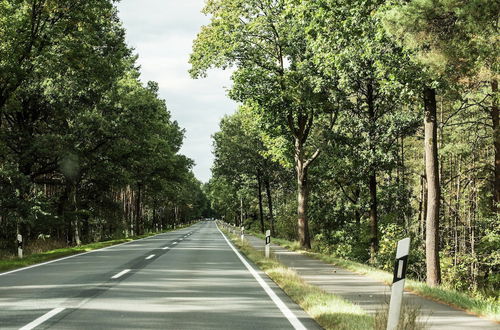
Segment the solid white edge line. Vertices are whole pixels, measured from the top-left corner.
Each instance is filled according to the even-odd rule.
[[[53,263],[80,256],[113,248],[123,245],[128,244],[139,241],[165,234],[172,233],[170,232],[166,232],[164,233],[160,233],[156,235],[143,238],[110,246],[86,252],[80,253],[79,253],[69,256],[56,259],[45,262],[32,265],[17,269],[1,273],[0,272],[0,276],[6,275],[22,271],[41,266]]]
[[[38,318],[26,325],[19,329],[20,330],[30,330],[36,327],[51,318],[65,309],[66,308],[55,308]]]
[[[307,330],[306,328],[294,314],[276,294],[255,270],[243,257],[236,249],[219,228],[216,223],[216,227],[224,238],[226,242],[256,280],[287,319],[294,328],[294,329]]]
[[[151,254],[153,255],[150,255],[144,259],[148,260],[154,257],[155,255],[156,254]]]
[[[116,279],[120,277],[129,272],[130,272],[130,269],[126,269],[118,273],[111,277],[112,279]]]

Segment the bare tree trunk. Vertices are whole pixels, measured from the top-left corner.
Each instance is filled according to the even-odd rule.
[[[159,228],[158,223],[156,219],[156,206],[154,203],[152,211],[152,224],[155,232],[158,232]]]
[[[244,198],[240,197],[240,226],[243,226],[244,219],[243,206],[243,199]]]
[[[498,205],[500,205],[500,125],[499,121],[498,96],[498,81],[494,79],[491,83],[493,98],[491,113],[493,126],[493,133],[495,152],[495,165],[494,196],[494,208],[495,212],[498,212]]]
[[[263,210],[262,191],[262,181],[261,174],[259,173],[257,174],[258,188],[258,199],[259,209],[259,213],[261,232],[264,233],[265,231],[264,221]]]
[[[176,226],[178,222],[178,218],[179,212],[178,206],[174,206],[174,221],[173,228],[175,228],[175,226]]]
[[[137,235],[141,235],[143,234],[142,221],[141,200],[142,191],[141,190],[141,184],[138,184],[138,186],[135,203],[136,202],[135,212],[136,210],[135,219],[135,223],[136,233]]]
[[[269,179],[267,178],[265,181],[265,185],[268,203],[269,215],[270,225],[271,235],[274,236],[275,236],[274,222],[273,207],[271,191]]]
[[[379,242],[378,239],[378,229],[377,198],[377,189],[376,174],[375,170],[372,170],[370,176],[369,180],[370,200],[370,262],[374,263],[376,259],[376,254],[378,251]]]
[[[434,89],[426,87],[424,93],[425,118],[424,123],[425,134],[424,138],[425,144],[425,149],[427,188],[427,206],[426,229],[426,255],[427,277],[427,284],[431,286],[437,285],[441,283],[441,278],[439,254],[439,224],[440,202],[440,191],[437,140],[436,94]]]
[[[361,225],[361,215],[359,206],[359,202],[361,191],[360,187],[358,186],[357,185],[354,191],[355,211],[355,219],[356,225],[358,232],[358,238],[362,237],[361,236],[361,231],[360,233]]]
[[[80,232],[79,227],[79,223],[77,213],[78,209],[77,204],[77,184],[75,183],[71,183],[71,196],[72,210],[73,212],[72,217],[73,239],[74,244],[79,245],[81,245]]]
[[[370,262],[374,263],[376,259],[376,254],[378,251],[378,227],[377,192],[376,169],[376,164],[372,163],[369,175],[370,206]],[[369,130],[369,145],[371,153],[375,155],[375,137],[374,126],[377,119],[375,115],[375,99],[372,82],[370,81],[367,86],[366,100],[368,107],[368,114],[371,124]]]
[[[300,247],[310,249],[311,247],[309,232],[307,215],[308,197],[307,168],[304,158],[304,152],[302,144],[299,139],[296,139],[296,157],[297,184],[298,194],[298,204],[297,208],[298,218],[298,232]]]
[[[419,201],[418,206],[418,216],[417,220],[418,228],[418,233],[420,236],[423,232],[421,224],[423,221],[422,222],[423,217],[424,199],[424,178],[422,175],[420,178],[420,185],[421,185]]]

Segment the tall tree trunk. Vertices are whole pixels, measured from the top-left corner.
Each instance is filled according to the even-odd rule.
[[[243,226],[244,219],[243,206],[243,199],[244,198],[240,197],[240,226]]]
[[[494,208],[495,212],[498,212],[498,205],[500,205],[500,126],[499,119],[498,96],[498,81],[494,79],[491,83],[493,98],[491,113],[493,126],[493,133],[495,152],[495,165],[494,196]]]
[[[378,251],[379,244],[378,235],[378,229],[377,198],[377,189],[376,172],[372,168],[369,180],[370,202],[370,262],[373,263],[376,261],[376,255]]]
[[[158,232],[159,228],[158,223],[156,217],[156,207],[154,203],[152,210],[152,224],[155,232]]]
[[[424,189],[425,191],[424,184],[424,178],[422,174],[420,177],[420,194],[418,206],[418,216],[417,220],[418,228],[418,232],[419,236],[423,234],[423,228],[420,223],[423,223],[423,219],[424,199]]]
[[[378,214],[377,191],[376,168],[376,164],[372,162],[369,177],[370,205],[370,262],[373,263],[375,262],[379,244],[378,239]],[[369,137],[369,145],[372,156],[375,154],[375,126],[377,119],[375,115],[375,100],[373,88],[373,85],[370,81],[367,86],[367,95],[366,99],[368,107],[368,115],[370,120]],[[375,160],[371,161],[375,163]]]
[[[437,285],[441,283],[441,278],[439,254],[439,224],[440,202],[440,191],[437,136],[437,118],[436,93],[434,89],[426,87],[424,93],[425,118],[424,123],[425,134],[424,138],[425,146],[425,162],[427,185],[427,206],[426,229],[426,255],[427,277],[427,284],[431,286]]]
[[[174,206],[174,221],[173,228],[175,228],[178,223],[179,214],[179,210],[178,206]]]
[[[307,167],[305,161],[303,146],[299,139],[296,139],[295,147],[296,159],[297,185],[298,193],[298,204],[297,208],[298,218],[298,233],[300,245],[303,248],[310,249],[311,247],[308,224],[307,213],[308,200],[308,196]]]
[[[264,221],[263,210],[262,191],[262,178],[260,173],[257,174],[258,188],[258,197],[260,225],[261,227],[261,232],[263,233],[265,232]]]
[[[360,198],[361,190],[358,185],[355,189],[354,191],[355,211],[355,220],[356,226],[358,233],[358,238],[361,238],[361,231],[360,233],[361,225],[361,214],[360,210],[359,203]]]
[[[77,184],[75,183],[71,183],[71,196],[70,200],[72,204],[72,220],[71,224],[73,231],[73,243],[77,245],[81,245],[80,233],[78,217],[77,213],[78,209],[77,204]]]
[[[269,214],[270,228],[272,237],[273,236],[275,236],[274,220],[273,209],[272,195],[271,194],[270,181],[268,177],[265,181],[265,185],[267,197]]]
[[[138,183],[138,186],[135,203],[136,202],[135,212],[136,210],[135,218],[135,222],[136,234],[138,235],[142,235],[143,233],[142,216],[142,212],[141,208],[142,204],[141,205],[142,193],[142,185]]]

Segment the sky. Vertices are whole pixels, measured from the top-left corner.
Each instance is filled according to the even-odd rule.
[[[181,153],[195,161],[194,172],[197,178],[203,182],[207,182],[211,176],[210,171],[213,161],[211,135],[217,131],[220,120],[225,114],[233,113],[236,109],[237,105],[227,97],[227,90],[231,85],[229,72],[218,70],[210,70],[207,78],[191,79],[188,73],[190,66],[188,61],[192,48],[192,43],[201,27],[210,21],[201,11],[204,5],[205,0],[122,0],[118,3],[119,15],[127,32],[126,36],[128,45],[134,48],[139,57],[137,62],[141,67],[141,81],[146,82],[152,80],[158,82],[161,98],[165,99],[172,116],[186,131]]]

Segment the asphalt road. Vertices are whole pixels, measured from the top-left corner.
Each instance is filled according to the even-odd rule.
[[[0,274],[0,329],[206,329],[319,329],[318,325],[311,319],[272,282],[250,262],[237,254],[213,222],[199,222],[191,227],[59,260],[27,269]]]

